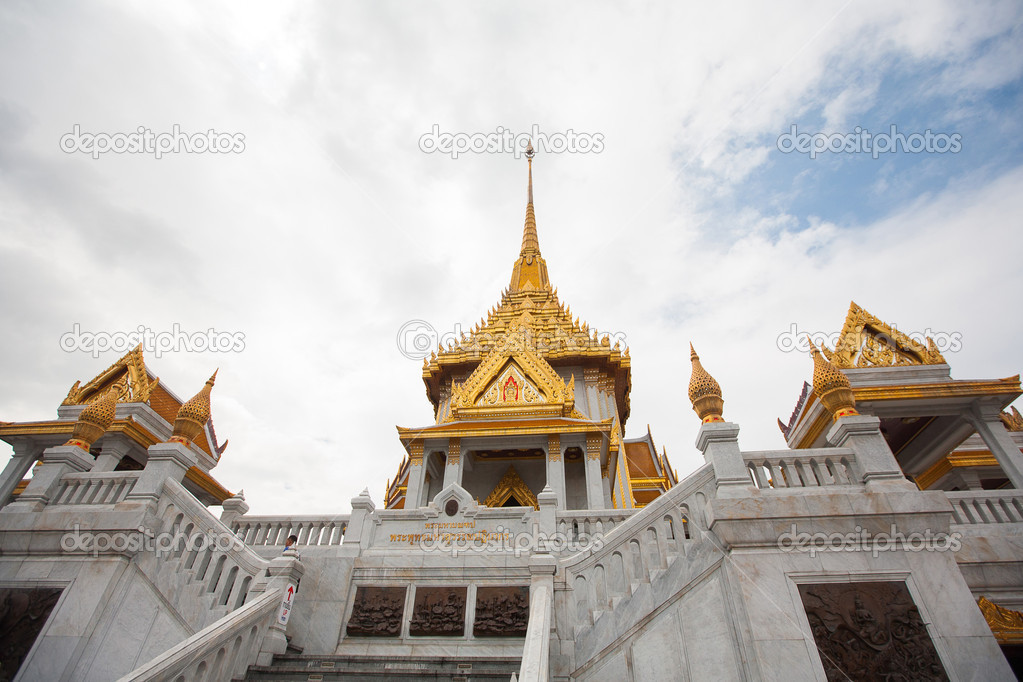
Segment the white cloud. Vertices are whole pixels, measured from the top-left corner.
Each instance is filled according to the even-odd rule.
[[[435,124],[447,132],[489,132],[495,129],[602,132],[607,142],[603,154],[538,156],[534,168],[540,244],[561,298],[594,327],[628,334],[634,365],[630,437],[649,424],[681,473],[695,467],[695,420],[686,397],[690,338],[725,390],[726,416],[741,423],[744,448],[781,446],[773,418],[789,415],[810,360],[776,351],[776,339],[792,324],[824,332],[839,328],[850,298],[900,326],[962,329],[964,349],[950,360],[957,376],[997,376],[1016,373],[1013,339],[1021,330],[995,293],[1019,290],[1019,170],[970,176],[877,222],[852,228],[745,202],[742,181],[770,160],[766,141],[809,112],[846,122],[874,101],[878,79],[891,69],[947,69],[941,88],[970,90],[970,106],[983,107],[983,91],[1019,78],[1020,50],[1002,27],[1018,23],[1019,9],[1008,2],[980,11],[955,4],[749,4],[740,14],[691,5],[364,5],[243,4],[218,6],[4,8],[5,40],[0,42],[0,226],[0,272],[8,333],[0,338],[0,419],[50,418],[72,381],[92,377],[114,358],[60,353],[56,340],[77,321],[86,329],[208,329],[245,332],[246,350],[232,355],[178,353],[148,362],[179,395],[191,395],[220,366],[213,402],[218,435],[232,442],[215,475],[231,489],[244,488],[255,513],[347,511],[347,500],[368,485],[376,500],[403,456],[393,428],[431,422],[417,363],[399,355],[393,338],[404,321],[423,318],[441,329],[475,321],[500,297],[519,246],[524,208],[525,165],[507,156],[465,156],[456,161],[418,151],[417,140]],[[89,158],[61,153],[56,142],[76,124],[95,132],[214,128],[246,135],[243,154]],[[737,197],[735,214],[707,208],[715,197]]]

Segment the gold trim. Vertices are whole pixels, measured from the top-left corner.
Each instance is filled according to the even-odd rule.
[[[516,471],[513,465],[510,465],[503,477],[484,501],[483,505],[489,507],[501,507],[512,495],[519,503],[526,503],[538,510],[538,500]]]
[[[940,459],[915,479],[918,486],[921,490],[927,490],[939,480],[946,475],[955,467],[999,466],[997,460],[987,451],[964,453],[952,453]]]
[[[1002,645],[1011,644],[1023,644],[1023,612],[1010,610],[993,603],[982,595],[978,601],[978,605],[998,643]]]
[[[193,466],[186,473],[185,478],[190,481],[215,498],[220,504],[234,495],[230,492],[208,474],[197,467]]]

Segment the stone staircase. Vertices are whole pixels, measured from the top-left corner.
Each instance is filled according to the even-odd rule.
[[[318,656],[287,653],[275,656],[270,666],[249,666],[244,682],[300,680],[304,682],[326,682],[340,680],[347,682],[369,681],[374,682],[417,682],[423,680],[449,680],[461,682],[472,682],[486,680],[499,680],[507,682],[519,671],[520,658],[438,657],[415,656],[397,657],[345,655],[341,656]]]

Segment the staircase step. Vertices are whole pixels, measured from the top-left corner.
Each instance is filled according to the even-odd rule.
[[[508,682],[512,674],[518,672],[521,659],[468,657],[460,658],[438,657],[320,656],[286,654],[275,656],[270,666],[250,666],[245,681],[272,680],[300,680],[308,682],[343,680],[347,682],[359,682],[364,681],[417,682],[423,680],[463,680],[467,682],[478,680],[500,680]]]

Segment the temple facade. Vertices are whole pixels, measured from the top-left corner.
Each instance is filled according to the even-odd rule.
[[[499,302],[466,335],[426,358],[421,372],[435,417],[429,425],[397,429],[403,456],[379,506],[367,489],[335,514],[258,516],[211,473],[225,452],[212,425],[215,375],[190,399],[182,400],[156,377],[136,348],[84,385],[76,381],[51,420],[0,423],[0,437],[15,449],[0,478],[0,679],[29,680],[572,680],[821,680],[872,679],[1013,680],[1023,667],[1023,421],[1011,403],[1022,394],[1019,377],[953,380],[950,367],[930,339],[921,344],[852,303],[835,347],[812,348],[804,387],[788,420],[778,422],[788,447],[771,451],[740,449],[738,425],[727,420],[725,390],[714,378],[715,350],[690,348],[689,400],[700,426],[695,446],[705,463],[680,479],[649,431],[627,439],[631,369],[629,349],[589,328],[557,295],[540,249],[529,152],[527,207],[521,248]]]

